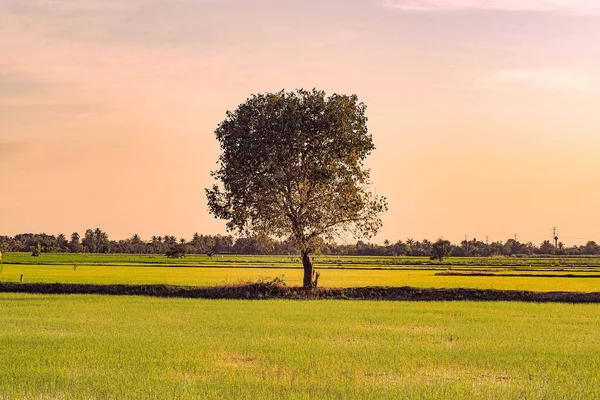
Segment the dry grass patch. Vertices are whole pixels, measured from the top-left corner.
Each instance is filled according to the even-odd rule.
[[[233,353],[221,351],[218,356],[219,364],[225,367],[236,368],[247,368],[256,367],[259,360],[259,357],[256,355],[241,353]]]

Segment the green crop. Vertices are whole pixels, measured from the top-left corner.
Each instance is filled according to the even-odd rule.
[[[600,396],[600,307],[593,305],[449,302],[420,303],[353,301],[263,301],[168,299],[82,295],[46,295],[0,294],[0,398],[62,399],[93,398],[313,399],[365,398],[398,399],[424,398],[433,399],[596,399]]]
[[[19,282],[22,274],[24,282],[118,284],[163,284],[193,286],[211,286],[244,282],[283,276],[288,285],[300,286],[302,282],[302,269],[251,267],[230,267],[136,266],[129,265],[111,266],[79,265],[76,269],[73,265],[35,265],[5,264],[0,281]],[[409,286],[431,288],[469,288],[515,290],[546,291],[600,292],[600,280],[597,273],[577,272],[577,276],[591,275],[597,277],[547,277],[519,276],[519,272],[514,272],[513,276],[490,276],[436,275],[437,270],[422,270],[400,269],[395,270],[375,269],[321,269],[320,286],[331,287],[383,286]],[[553,273],[558,276],[567,272]]]

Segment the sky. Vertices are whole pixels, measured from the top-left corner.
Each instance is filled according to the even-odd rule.
[[[316,88],[332,93],[356,94],[367,105],[368,127],[377,148],[368,159],[373,191],[388,198],[389,210],[383,217],[384,226],[374,242],[442,237],[454,241],[474,238],[493,241],[511,238],[538,243],[549,238],[555,225],[562,242],[571,245],[600,239],[600,111],[600,2],[593,0],[1,0],[0,5],[0,236],[25,232],[66,233],[100,227],[113,239],[168,234],[189,239],[195,231],[204,234],[226,233],[224,222],[209,215],[203,188],[213,185],[209,172],[215,169],[220,150],[213,131],[222,119],[253,93]]]

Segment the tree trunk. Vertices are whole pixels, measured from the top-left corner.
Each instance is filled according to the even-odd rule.
[[[303,284],[304,289],[312,289],[313,266],[311,261],[309,252],[303,250],[301,254],[304,271],[304,275]]]

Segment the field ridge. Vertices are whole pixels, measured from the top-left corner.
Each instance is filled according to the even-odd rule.
[[[44,294],[91,294],[114,295],[130,295],[163,297],[210,299],[242,299],[253,300],[280,299],[301,300],[326,299],[371,300],[406,301],[502,301],[523,302],[600,303],[600,292],[583,293],[579,292],[543,292],[508,290],[454,288],[450,289],[403,287],[384,287],[378,286],[346,288],[320,288],[308,292],[299,287],[294,287],[268,282],[261,282],[223,286],[201,287],[161,285],[130,285],[120,284],[112,285],[49,283],[28,283],[0,282],[0,292]]]

